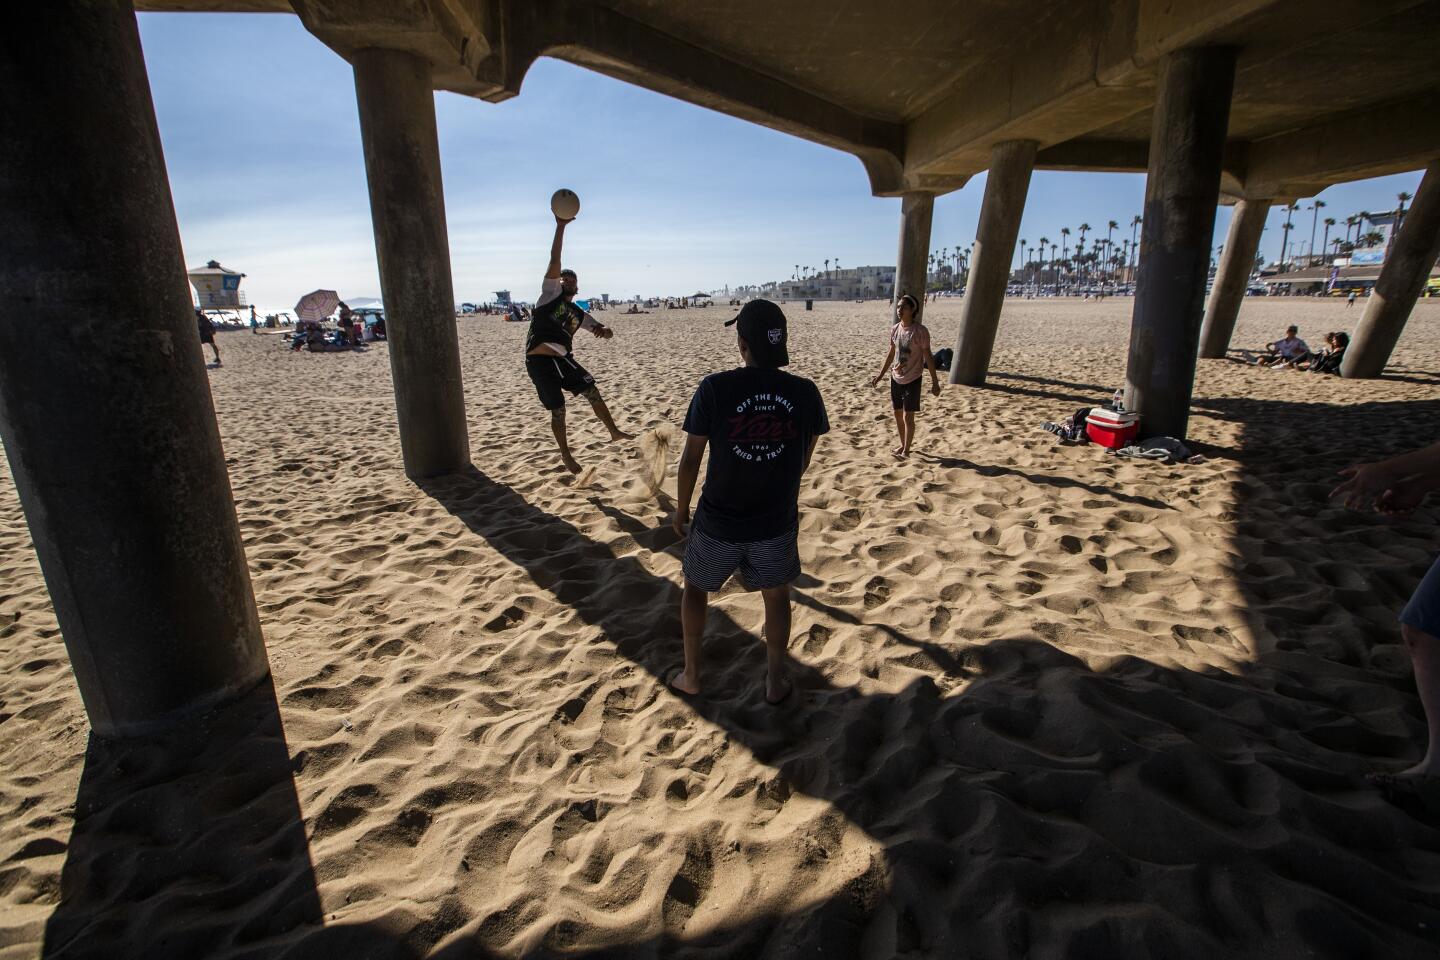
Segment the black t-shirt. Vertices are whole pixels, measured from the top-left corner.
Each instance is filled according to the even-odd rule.
[[[547,279],[542,282],[542,293],[533,310],[525,347],[526,354],[540,344],[549,343],[563,346],[567,355],[572,351],[572,337],[583,321],[585,314],[581,309],[565,299],[561,292],[561,280]]]
[[[745,367],[707,376],[694,394],[683,425],[687,434],[708,437],[709,462],[693,527],[718,540],[739,543],[768,539],[782,535],[797,523],[799,487],[806,453],[812,440],[830,429],[822,397],[814,382],[776,369]]]

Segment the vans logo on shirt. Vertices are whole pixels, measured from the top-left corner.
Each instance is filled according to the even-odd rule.
[[[777,458],[785,448],[785,441],[798,438],[798,429],[794,419],[794,406],[787,398],[769,393],[754,395],[736,406],[734,414],[727,418],[727,437],[736,456],[749,461],[767,461]]]

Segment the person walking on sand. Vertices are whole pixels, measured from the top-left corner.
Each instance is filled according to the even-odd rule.
[[[759,590],[764,602],[767,657],[766,701],[773,705],[784,701],[794,689],[789,667],[790,585],[801,573],[798,545],[798,497],[801,479],[809,465],[818,437],[830,430],[823,399],[813,381],[781,371],[788,363],[786,316],[773,301],[751,300],[725,326],[737,326],[737,347],[744,366],[705,377],[693,395],[682,429],[688,434],[679,467],[675,532],[687,540],[683,563],[684,586],[681,603],[684,666],[667,680],[681,694],[701,693],[702,642],[709,596],[737,572],[747,589]],[[690,508],[702,458],[708,446],[709,459],[704,486],[692,524]]]
[[[1352,289],[1348,294],[1346,298],[1346,304],[1347,308],[1353,307],[1357,299],[1355,291]]]
[[[196,307],[195,313],[200,340],[202,344],[209,344],[214,356],[214,362],[213,366],[218,368],[222,365],[218,347],[215,342],[215,328],[212,320],[203,309]]]
[[[1399,615],[1402,639],[1412,661],[1415,682],[1427,723],[1428,745],[1420,762],[1395,774],[1378,774],[1371,778],[1382,786],[1417,783],[1440,775],[1440,559],[1436,559]],[[1344,506],[1357,510],[1372,506],[1386,516],[1406,515],[1418,507],[1430,492],[1440,487],[1440,442],[1422,449],[1374,463],[1351,466],[1339,472],[1346,478],[1330,495],[1344,497]]]
[[[541,293],[533,309],[525,347],[527,372],[535,386],[541,405],[550,412],[552,430],[564,464],[571,473],[579,474],[581,468],[569,450],[563,390],[584,396],[609,432],[611,441],[632,439],[633,435],[618,429],[591,375],[573,359],[572,336],[583,327],[602,340],[612,338],[614,332],[572,302],[579,288],[576,271],[560,268],[565,227],[574,219],[557,218],[548,267],[542,283]]]
[[[941,390],[930,346],[929,330],[916,319],[917,305],[914,296],[904,294],[897,303],[898,322],[891,327],[889,350],[880,370],[872,380],[871,387],[877,386],[887,370],[891,373],[890,392],[900,442],[891,452],[901,460],[909,455],[914,435],[915,417],[921,406],[922,375],[926,370],[930,374],[932,394],[939,396]]]

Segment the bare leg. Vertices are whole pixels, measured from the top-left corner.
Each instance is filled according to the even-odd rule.
[[[627,439],[633,439],[633,435],[619,430],[615,424],[609,410],[597,388],[592,387],[583,394],[591,404],[596,414],[610,433],[612,441]]]
[[[553,433],[560,451],[563,463],[571,473],[576,474],[580,473],[580,466],[572,455],[568,446],[565,407],[561,406],[551,411],[551,424]]]
[[[791,627],[790,585],[761,590],[765,611],[765,633],[767,649],[767,665],[766,700],[772,704],[783,700],[790,692],[793,680],[790,676],[788,645]]]
[[[684,670],[670,681],[670,685],[685,693],[698,694],[701,690],[700,674],[704,628],[708,602],[708,593],[686,582],[682,594],[681,609],[684,655]]]
[[[896,407],[894,413],[900,443],[891,450],[894,455],[900,456],[906,445],[905,433],[904,416],[902,408]]]
[[[216,366],[221,366],[221,360],[217,345],[212,341],[210,344],[214,357],[214,362]]]
[[[903,427],[903,444],[900,456],[903,457],[908,456],[913,441],[915,426],[915,415],[914,411],[905,410],[903,416],[904,420]]]
[[[1418,764],[1400,773],[1400,777],[1417,778],[1440,775],[1440,639],[1411,626],[1402,624],[1402,638],[1411,657],[1417,688],[1427,721],[1429,739],[1426,753]]]

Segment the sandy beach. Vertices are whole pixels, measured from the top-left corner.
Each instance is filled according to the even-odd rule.
[[[760,598],[731,584],[711,604],[705,695],[682,700],[661,679],[679,663],[680,545],[669,526],[674,464],[654,494],[636,443],[611,445],[584,402],[570,405],[571,446],[594,477],[579,485],[563,470],[520,358],[524,327],[486,316],[459,320],[474,473],[416,486],[401,471],[386,345],[353,355],[291,354],[274,335],[221,334],[224,365],[209,375],[274,680],[237,706],[161,740],[117,745],[92,740],[8,469],[0,471],[0,957],[537,957],[541,956],[1398,957],[1440,952],[1440,804],[1382,796],[1363,776],[1418,760],[1424,723],[1395,616],[1437,551],[1436,502],[1401,520],[1348,513],[1326,499],[1338,468],[1431,443],[1440,432],[1440,302],[1420,301],[1384,380],[1356,381],[1201,360],[1190,436],[1206,463],[1171,465],[1115,459],[1094,446],[1062,446],[1038,424],[1105,401],[1123,380],[1131,301],[1008,301],[988,387],[925,395],[913,458],[897,462],[887,390],[868,386],[885,353],[885,304],[787,304],[793,371],[818,381],[833,423],[801,488],[801,558],[791,648],[801,667],[801,695],[777,709],[764,704]],[[737,363],[727,308],[604,315],[616,338],[576,343],[623,428],[678,428],[699,378]],[[1233,345],[1259,347],[1295,322],[1310,344],[1361,319],[1341,299],[1247,301]],[[954,343],[959,300],[926,307],[936,346]]]

